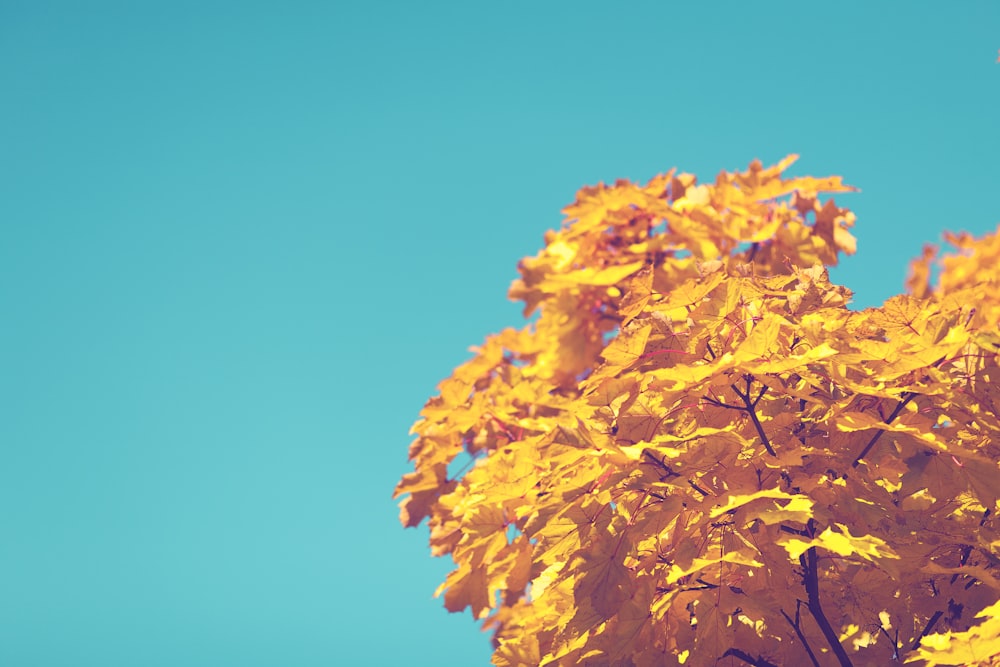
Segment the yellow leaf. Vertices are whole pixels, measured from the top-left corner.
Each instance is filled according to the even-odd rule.
[[[977,613],[976,618],[985,618],[986,620],[964,632],[948,632],[931,634],[923,637],[916,652],[906,659],[907,663],[922,660],[926,661],[925,667],[951,667],[955,665],[964,665],[968,667],[986,667],[1000,663],[1000,602],[996,602]]]
[[[553,284],[573,284],[597,286],[608,286],[615,285],[636,272],[644,265],[645,261],[637,261],[626,264],[597,269],[589,268],[550,276],[548,283]]]
[[[812,501],[805,496],[789,494],[779,489],[766,489],[749,494],[730,496],[726,504],[715,508],[710,514],[710,518],[715,519],[745,506],[757,500],[764,499],[770,499],[791,501],[781,509],[792,514],[803,511],[806,521],[809,516],[808,512],[812,507]],[[748,512],[748,518],[755,518],[759,515],[757,509]],[[764,507],[761,511],[766,512],[771,511],[769,507]]]
[[[667,584],[672,584],[684,577],[703,570],[711,566],[723,563],[729,563],[751,567],[763,567],[763,564],[737,551],[732,551],[713,558],[694,558],[690,566],[683,568],[675,564],[671,566],[670,570],[666,578]]]
[[[645,350],[652,328],[651,323],[637,326],[638,322],[625,329],[622,333],[609,343],[602,352],[602,356],[609,365],[618,369],[625,368],[637,362]]]
[[[755,363],[747,369],[757,373],[775,374],[784,373],[790,370],[800,368],[835,355],[839,352],[827,343],[821,343],[802,354],[789,356],[782,358]]]
[[[843,556],[858,556],[868,561],[875,562],[879,559],[896,559],[900,558],[883,539],[870,535],[853,536],[847,526],[836,523],[841,532],[834,531],[831,527],[826,528],[819,536],[807,541],[791,537],[781,537],[778,541],[786,550],[791,558],[796,560],[807,550],[812,547],[820,547]]]

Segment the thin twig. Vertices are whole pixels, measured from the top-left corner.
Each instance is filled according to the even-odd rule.
[[[768,385],[764,384],[763,383],[761,389],[757,396],[752,403],[752,406],[755,408],[762,398],[768,389]]]
[[[703,400],[707,401],[708,403],[717,407],[736,410],[741,412],[746,410],[745,406],[740,406],[728,404],[720,400],[707,396],[703,396]]]
[[[755,412],[756,401],[750,400],[750,385],[751,381],[750,376],[747,376],[747,383],[748,387],[746,393],[742,392],[733,384],[731,387],[740,399],[744,402],[745,410],[750,417],[759,436],[767,452],[772,456],[776,457],[776,453],[771,445],[760,421]],[[763,390],[756,400],[759,401],[763,395]]]
[[[693,489],[701,494],[706,497],[711,494],[707,491],[706,491],[697,485],[694,481],[689,479],[688,483]]]
[[[896,637],[890,636],[886,629],[880,624],[879,628],[882,634],[886,637],[888,641],[892,642],[893,648],[893,659],[896,660],[898,659],[898,628],[896,632]]]
[[[943,612],[939,610],[934,613],[925,626],[923,630],[913,643],[910,650],[912,651],[918,648],[923,638],[928,635],[943,614]]]
[[[780,612],[792,627],[796,633],[803,645],[814,667],[820,667],[820,665],[800,627],[800,612],[801,600],[797,600],[796,611],[796,616],[794,622],[782,608]]]
[[[760,656],[754,658],[740,649],[730,648],[720,657],[724,658],[729,656],[733,656],[741,660],[754,667],[778,667],[774,664]]]
[[[961,557],[959,564],[959,568],[965,566],[972,551],[972,546],[968,545],[962,546]],[[950,581],[951,584],[954,584],[960,575],[959,573],[954,573]]]
[[[643,455],[647,457],[651,462],[665,472],[660,478],[660,482],[672,477],[679,477],[681,474],[671,469],[669,465],[665,463],[665,456],[663,460],[659,460],[653,455],[649,449],[643,450]]]
[[[903,399],[899,402],[894,410],[888,417],[884,419],[884,423],[889,424],[898,416],[903,409],[917,394],[914,392],[906,392]],[[856,468],[860,462],[868,453],[886,431],[880,429],[876,433],[858,456],[853,460],[852,467]]]

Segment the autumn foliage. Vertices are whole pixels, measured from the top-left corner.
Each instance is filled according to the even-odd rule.
[[[828,196],[853,190],[838,178],[783,178],[795,155],[768,169],[756,161],[743,173],[721,173],[712,185],[672,171],[641,185],[625,181],[581,189],[562,230],[546,233],[544,250],[523,262],[509,295],[539,317],[525,328],[493,335],[444,381],[421,413],[409,453],[415,468],[396,487],[403,525],[416,526],[428,517],[432,554],[450,554],[456,566],[439,588],[450,611],[469,610],[494,633],[494,665],[740,665],[777,666],[1000,665],[1000,440],[1000,236],[947,235],[955,251],[940,259],[931,247],[914,263],[905,293],[876,308],[851,310],[849,289],[830,282],[826,267],[855,251],[854,216]]]

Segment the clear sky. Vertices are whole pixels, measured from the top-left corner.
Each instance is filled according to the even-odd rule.
[[[579,187],[621,177],[644,180],[674,165],[711,180],[717,172],[800,152],[793,174],[840,175],[863,191],[837,199],[857,211],[860,252],[833,275],[856,291],[857,307],[876,305],[902,287],[907,261],[947,228],[985,233],[999,222],[1000,140],[994,119],[1000,104],[1000,2],[880,2],[330,2],[0,0],[0,664],[21,667],[471,666],[488,664],[490,645],[468,615],[449,615],[432,595],[448,565],[428,557],[425,529],[403,531],[390,493],[407,466],[408,428],[436,385],[486,334],[521,321],[519,308],[504,298],[519,258],[535,252]]]

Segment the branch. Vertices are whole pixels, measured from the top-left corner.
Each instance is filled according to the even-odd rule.
[[[803,645],[814,667],[821,667],[810,646],[809,642],[802,632],[800,626],[800,610],[801,600],[797,600],[796,615],[794,622],[782,608],[780,612],[792,627],[795,631]]]
[[[731,655],[755,667],[776,667],[778,666],[759,656],[755,658],[744,652],[735,648],[730,648],[720,657],[724,658]]]
[[[673,471],[669,465],[665,463],[665,456],[663,460],[659,460],[653,455],[649,449],[643,449],[643,455],[645,456],[655,465],[665,472],[660,478],[660,482],[672,477],[679,477],[680,473]]]
[[[706,491],[697,485],[694,481],[689,479],[688,484],[696,491],[700,493],[704,498],[711,494],[707,491]]]
[[[889,424],[898,416],[903,409],[917,394],[914,392],[905,392],[902,399],[893,411],[883,422]],[[886,431],[879,429],[859,455],[853,460],[852,467],[856,468],[863,459]]]
[[[707,590],[719,588],[719,585],[704,581],[700,576],[699,578],[694,581],[700,585],[696,586],[685,586],[680,588],[680,590],[684,591]]]
[[[771,445],[760,421],[756,414],[755,409],[756,404],[760,400],[767,388],[766,384],[758,396],[755,400],[751,400],[749,388],[750,380],[748,375],[747,382],[748,387],[745,393],[741,392],[735,385],[730,385],[739,398],[743,401],[745,406],[744,410],[748,413],[760,438],[767,452],[772,456],[776,457],[776,453]]]
[[[728,404],[718,399],[705,395],[701,399],[717,407],[745,412],[749,415],[760,438],[767,452],[772,456],[777,456],[771,444],[755,411],[756,407],[768,389],[767,385],[763,385],[756,398],[751,399],[750,392],[753,376],[747,374],[745,378],[747,386],[746,391],[742,391],[734,384],[729,385],[744,404],[741,406]]]
[[[913,643],[910,650],[912,651],[918,648],[923,638],[928,635],[943,614],[943,612],[939,610],[934,613],[925,626],[923,630]]]
[[[805,570],[804,581],[808,597],[808,607],[812,615],[838,660],[841,667],[854,667],[850,659],[825,615],[820,602],[818,576],[818,571],[816,547],[811,547],[799,558]]]
[[[768,389],[767,385],[762,383],[761,389],[757,396],[752,403],[752,406],[755,408]],[[748,393],[749,395],[749,390]]]
[[[706,395],[701,398],[713,406],[727,409],[731,409],[739,411],[745,411],[745,407],[741,406],[733,405],[725,403],[717,399],[710,397]]]
[[[959,563],[959,567],[965,566],[972,551],[972,546],[968,545],[963,545],[961,553],[961,558]],[[960,575],[959,573],[955,573],[952,577],[950,583],[954,584]]]
[[[898,636],[899,632],[897,627],[895,634],[895,637],[889,635],[886,629],[880,624],[879,628],[882,634],[892,643],[893,647],[893,659],[898,661],[899,653],[899,649]]]

